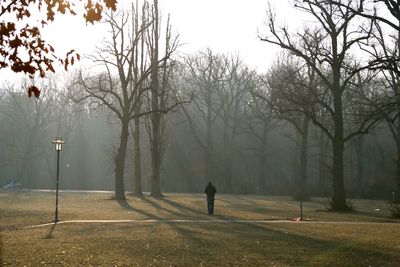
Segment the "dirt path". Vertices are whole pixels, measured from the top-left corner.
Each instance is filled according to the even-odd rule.
[[[258,224],[263,223],[278,224],[282,223],[303,224],[335,224],[358,225],[400,225],[400,223],[380,222],[355,222],[333,221],[303,221],[281,220],[229,220],[211,219],[207,220],[185,219],[167,219],[163,220],[151,219],[140,219],[136,220],[70,220],[60,221],[56,223],[54,222],[47,223],[29,226],[23,227],[24,229],[50,226],[56,224],[61,224],[84,223],[136,223],[140,224],[155,223],[239,223]]]

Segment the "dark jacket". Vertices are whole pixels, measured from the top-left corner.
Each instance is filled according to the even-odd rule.
[[[203,193],[206,193],[208,198],[213,198],[215,197],[215,193],[218,191],[216,189],[210,182],[205,189],[205,192]]]

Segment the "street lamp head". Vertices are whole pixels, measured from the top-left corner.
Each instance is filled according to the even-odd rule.
[[[56,139],[51,142],[54,144],[55,144],[55,150],[57,151],[61,151],[63,146],[64,142],[61,138],[62,137],[57,137]]]

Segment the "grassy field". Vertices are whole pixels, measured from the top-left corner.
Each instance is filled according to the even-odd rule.
[[[30,228],[24,227],[51,222],[54,217],[54,193],[37,193],[31,192],[9,193],[1,192],[0,197],[0,219],[1,240],[0,261],[3,266],[217,266],[400,266],[400,222],[390,218],[386,203],[382,201],[353,200],[356,211],[352,213],[335,213],[326,211],[327,199],[317,199],[304,203],[304,217],[310,221],[302,222],[291,222],[291,218],[299,216],[299,204],[287,197],[273,197],[218,195],[216,200],[215,215],[207,216],[204,196],[199,194],[167,194],[162,199],[129,197],[125,203],[112,200],[112,194],[61,193],[59,217],[61,221],[70,220],[116,220],[133,219],[138,220],[155,219],[161,222],[91,223],[69,223]],[[221,220],[264,220],[269,221],[264,223],[242,222],[221,222]],[[169,222],[177,219],[204,220],[200,222]]]

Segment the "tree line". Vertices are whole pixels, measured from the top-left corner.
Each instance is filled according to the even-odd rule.
[[[222,193],[291,194],[300,200],[315,195],[331,195],[331,208],[335,210],[349,210],[348,196],[367,196],[394,197],[398,202],[400,193],[399,91],[400,15],[396,1],[294,1],[294,7],[310,15],[316,21],[293,33],[285,26],[277,25],[277,19],[272,8],[268,9],[267,31],[259,40],[281,47],[282,51],[268,71],[261,75],[247,66],[238,55],[218,53],[208,48],[189,56],[178,56],[179,38],[175,37],[168,17],[162,22],[157,0],[133,5],[129,11],[106,14],[105,19],[110,29],[109,37],[90,58],[99,66],[97,71],[77,71],[70,76],[63,89],[58,90],[50,77],[42,86],[44,95],[33,103],[23,99],[21,92],[10,86],[3,86],[1,111],[2,132],[10,131],[1,141],[7,149],[1,151],[1,157],[17,162],[19,174],[14,174],[28,186],[35,153],[42,155],[37,140],[44,136],[40,131],[55,131],[59,134],[83,133],[85,123],[105,117],[111,125],[115,145],[107,150],[111,156],[107,169],[114,169],[114,186],[116,199],[125,199],[126,184],[129,180],[130,191],[140,196],[146,186],[154,197],[160,197],[163,190],[199,192],[209,180],[214,181]],[[27,126],[33,134],[21,139],[19,152],[14,147],[17,128]],[[17,115],[24,118],[17,125],[12,117]]]

